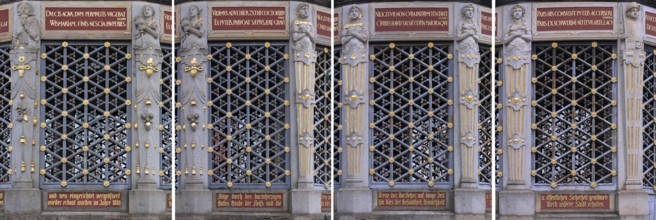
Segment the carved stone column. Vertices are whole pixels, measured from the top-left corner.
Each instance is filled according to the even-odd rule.
[[[179,132],[181,142],[177,146],[181,151],[180,176],[180,187],[182,191],[178,194],[177,207],[178,213],[208,213],[211,208],[211,195],[207,189],[208,179],[205,174],[208,164],[207,148],[208,138],[208,132],[204,129],[208,123],[206,106],[208,101],[207,81],[208,76],[207,57],[208,53],[207,32],[207,5],[202,3],[194,3],[181,6],[180,32],[181,44],[179,48],[180,60],[178,64],[178,74],[182,84],[178,87],[180,100],[175,101],[180,103],[180,117],[177,123],[181,128]]]
[[[620,97],[624,97],[619,106],[624,110],[619,112],[619,121],[625,125],[620,124],[619,135],[624,137],[624,148],[620,147],[618,156],[624,155],[623,161],[626,168],[626,175],[620,175],[626,177],[625,183],[625,187],[620,186],[618,209],[622,218],[631,217],[638,219],[646,219],[649,213],[647,193],[642,190],[643,166],[643,155],[642,118],[643,84],[644,64],[646,55],[644,51],[644,44],[643,39],[645,32],[643,25],[644,19],[641,6],[636,3],[622,4],[624,9],[624,31],[623,40],[620,45],[622,57],[624,62],[620,64],[622,70],[623,66],[623,78],[620,74]]]
[[[504,155],[503,162],[503,179],[505,190],[499,193],[500,215],[533,215],[535,199],[532,191],[527,191],[531,185],[529,173],[531,165],[531,128],[530,124],[531,118],[530,100],[531,82],[531,43],[532,37],[531,28],[529,7],[524,5],[514,5],[510,9],[507,17],[503,37],[504,47],[503,78],[508,79],[504,86],[502,104],[505,110],[504,114],[505,120],[502,128],[505,142],[503,146]]]
[[[137,182],[134,189],[129,192],[130,204],[130,213],[149,213],[156,214],[164,212],[164,192],[159,190],[161,167],[159,151],[162,146],[160,138],[163,127],[160,123],[160,109],[165,103],[161,102],[160,83],[163,57],[160,45],[160,38],[162,29],[159,25],[159,9],[150,4],[134,3],[132,8],[134,17],[133,22],[134,26],[132,37],[134,57],[133,62],[134,87],[133,112],[133,131],[132,158],[133,182]]]
[[[475,218],[484,218],[485,208],[485,192],[478,189],[479,151],[479,130],[478,126],[479,106],[478,96],[479,92],[478,84],[478,69],[480,61],[479,43],[480,35],[479,26],[480,22],[476,8],[471,4],[457,4],[461,9],[461,17],[457,20],[456,33],[456,58],[457,56],[456,78],[458,82],[456,86],[457,90],[456,94],[460,97],[458,101],[460,108],[456,109],[459,113],[460,122],[458,126],[460,127],[459,135],[460,150],[460,176],[460,187],[455,189],[455,212],[459,214],[481,214]]]
[[[309,4],[303,3],[290,3],[290,8],[296,11],[295,15],[290,15],[291,25],[291,61],[292,67],[290,71],[294,85],[291,91],[295,96],[294,102],[296,106],[296,125],[297,151],[294,158],[298,158],[297,162],[298,166],[297,172],[298,176],[296,184],[296,189],[292,190],[292,213],[320,213],[321,211],[319,206],[321,197],[320,192],[314,189],[314,109],[316,104],[315,97],[315,67],[317,58],[317,54],[315,50],[317,37],[315,20],[316,12]]]
[[[13,21],[13,39],[10,53],[11,71],[11,98],[10,103],[12,110],[11,122],[8,126],[12,129],[11,140],[12,144],[9,148],[12,153],[12,189],[6,192],[5,209],[6,213],[38,213],[42,208],[38,205],[41,201],[41,194],[39,190],[39,179],[38,175],[39,163],[39,138],[38,119],[40,109],[38,104],[39,96],[39,54],[41,38],[39,19],[38,4],[30,2],[22,2],[14,5]]]
[[[342,67],[343,96],[342,104],[343,115],[344,147],[345,155],[343,159],[343,179],[342,188],[335,192],[336,213],[367,213],[372,211],[371,194],[368,185],[369,150],[367,145],[368,141],[368,114],[369,110],[368,99],[368,78],[369,74],[368,55],[368,26],[369,22],[368,15],[368,8],[364,5],[355,5],[342,8],[342,28],[340,32],[342,45],[342,55],[339,59]]]

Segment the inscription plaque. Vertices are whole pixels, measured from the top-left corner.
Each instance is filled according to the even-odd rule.
[[[0,207],[3,207],[4,205],[4,192],[0,192]]]
[[[322,194],[321,197],[321,209],[330,209],[331,207],[331,194]]]
[[[485,208],[487,209],[491,209],[492,207],[492,198],[491,193],[485,193]]]
[[[284,200],[282,193],[216,193],[216,207],[219,208],[283,208]]]
[[[164,33],[168,35],[173,35],[174,32],[172,26],[173,28],[173,12],[169,11],[164,11],[163,15],[164,17]]]
[[[0,33],[8,33],[9,31],[9,9],[3,9],[5,10],[0,10]]]
[[[322,36],[329,37],[332,35],[330,34],[331,28],[331,17],[329,13],[325,13],[320,11],[317,11],[317,18],[316,16],[317,22],[316,20],[317,26],[317,34]]]
[[[49,192],[47,195],[47,206],[50,208],[120,208],[122,205],[122,194],[117,192]]]
[[[375,8],[375,22],[374,27],[376,32],[402,32],[413,31],[415,32],[438,31],[444,32],[448,31],[449,25],[449,8]]]
[[[170,208],[168,209],[172,208],[172,195],[171,193],[167,193],[167,197],[166,202],[167,204],[167,208]]]
[[[598,211],[600,210],[611,211],[611,196],[608,194],[541,194],[539,198],[539,203],[542,211],[561,211],[584,210],[594,210]]]
[[[334,16],[334,21],[333,26],[334,30],[333,28],[335,38],[341,37],[339,35],[339,28],[340,30],[339,25],[339,13],[335,13]]]
[[[538,8],[536,15],[537,20],[536,25],[537,31],[541,32],[554,31],[575,31],[579,30],[588,31],[601,30],[612,31],[614,28],[614,7],[555,7],[553,8]]]
[[[48,31],[127,31],[129,26],[128,9],[124,7],[118,8],[78,8],[46,7],[44,11],[45,21],[45,30]]]
[[[447,194],[444,192],[377,192],[377,207],[381,209],[441,209],[446,209]]]
[[[492,14],[488,12],[485,12],[481,11],[481,33],[485,35],[491,36],[492,34]]]
[[[645,15],[645,28],[646,34],[654,36],[656,36],[656,13],[648,12],[646,10]]]
[[[286,20],[287,16],[285,7],[212,7],[212,30],[219,31],[259,30],[286,30],[287,21]]]

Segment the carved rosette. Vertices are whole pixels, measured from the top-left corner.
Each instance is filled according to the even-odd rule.
[[[363,140],[361,135],[355,132],[350,132],[346,137],[346,145],[353,148],[356,148],[363,144]]]
[[[354,89],[345,94],[344,104],[348,106],[352,109],[357,109],[359,106],[360,105],[364,103],[364,95],[359,91]]]
[[[526,98],[522,96],[519,92],[514,92],[508,99],[508,107],[517,112],[518,111],[526,106]]]
[[[461,143],[467,147],[470,148],[474,147],[478,142],[478,138],[476,133],[475,135],[474,133],[470,131],[463,135],[463,136],[461,140]]]
[[[465,106],[466,108],[470,110],[475,109],[478,105],[479,103],[477,97],[471,90],[468,90],[462,95],[461,100],[461,104]]]
[[[523,145],[524,147],[525,142],[524,138],[519,134],[517,132],[510,137],[508,141],[508,145],[512,148],[516,150],[519,150]]]
[[[301,104],[304,108],[312,108],[315,103],[316,105],[315,94],[307,88],[304,88],[297,96],[297,102]]]

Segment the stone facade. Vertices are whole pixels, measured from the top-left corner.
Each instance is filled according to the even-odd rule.
[[[170,49],[164,50],[159,46],[170,44],[172,35],[164,33],[164,11],[171,12],[171,7],[164,3],[134,2],[49,2],[24,1],[0,5],[0,11],[8,12],[8,26],[0,29],[0,45],[7,49],[9,61],[6,74],[11,77],[11,84],[3,85],[10,89],[9,104],[11,115],[7,117],[11,135],[2,151],[11,152],[2,161],[12,161],[7,168],[2,170],[2,176],[9,174],[0,184],[0,219],[80,219],[99,218],[126,219],[168,219],[166,199],[169,194],[171,170],[162,165],[164,152],[171,152],[169,141],[162,141],[162,134],[173,125],[164,124],[162,109],[168,109],[161,93],[165,72],[170,76],[171,70],[164,67],[165,55],[170,55]],[[101,95],[97,97],[86,95],[90,91]],[[92,107],[101,113],[92,112]],[[103,127],[103,123],[114,128]]]

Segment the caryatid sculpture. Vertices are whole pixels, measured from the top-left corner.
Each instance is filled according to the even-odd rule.
[[[134,107],[137,113],[134,123],[134,127],[137,131],[136,141],[134,145],[135,150],[134,153],[137,159],[136,172],[138,175],[148,177],[156,174],[159,169],[159,158],[157,157],[161,141],[159,139],[161,130],[159,108],[162,107],[159,81],[160,82],[162,58],[162,54],[159,40],[161,36],[158,19],[156,19],[154,7],[147,4],[142,7],[142,14],[134,18],[135,30],[134,43],[136,77],[135,90],[135,99]]]
[[[361,9],[356,6],[352,6],[349,10],[348,17],[348,22],[344,24],[341,38],[342,40],[342,54],[341,62],[343,70],[344,94],[344,98],[343,102],[345,107],[346,147],[347,145],[346,153],[348,158],[354,158],[353,163],[347,164],[347,176],[355,176],[359,174],[361,169],[361,164],[357,162],[361,157],[361,152],[363,144],[363,135],[364,131],[363,124],[364,107],[363,107],[366,84],[364,79],[368,73],[367,70],[367,51],[366,47],[367,41],[367,30],[362,20],[363,16]]]
[[[461,109],[461,143],[464,147],[462,149],[463,163],[462,180],[465,183],[476,183],[478,178],[478,168],[476,159],[478,154],[478,82],[478,66],[480,62],[480,54],[478,44],[480,36],[479,37],[478,27],[474,21],[475,8],[472,4],[468,4],[462,8],[462,17],[457,28],[457,37],[459,60],[458,58],[460,77]]]
[[[508,122],[506,132],[511,136],[507,137],[508,155],[507,153],[509,169],[513,171],[508,173],[509,182],[515,182],[519,183],[524,181],[523,176],[523,161],[529,158],[523,157],[523,150],[526,145],[526,129],[524,123],[527,114],[530,110],[526,109],[527,101],[527,89],[526,82],[529,75],[529,69],[532,35],[524,20],[525,10],[521,5],[514,5],[511,10],[511,14],[512,22],[508,28],[504,40],[505,48],[504,55],[506,63],[505,68],[506,79],[511,79],[518,83],[508,83],[506,88],[507,106],[505,113]]]
[[[38,97],[38,85],[37,58],[40,47],[40,27],[39,22],[34,13],[34,9],[29,2],[22,2],[17,5],[18,27],[14,29],[12,44],[11,57],[12,83],[10,104],[14,108],[12,120],[8,126],[13,129],[12,140],[19,140],[13,143],[13,155],[12,166],[14,170],[15,183],[20,182],[32,182],[31,174],[35,172],[37,165],[37,156],[39,147],[37,146],[38,132],[38,104],[36,101]]]
[[[299,175],[302,177],[311,177],[313,173],[313,160],[312,151],[314,147],[314,132],[313,119],[315,100],[315,68],[317,56],[315,49],[317,36],[315,26],[310,17],[310,7],[307,3],[302,3],[297,6],[296,12],[297,18],[293,21],[292,30],[293,54],[296,77],[298,132],[299,154]]]
[[[198,158],[206,157],[205,141],[207,136],[203,129],[198,129],[205,126],[200,124],[207,120],[204,118],[207,103],[206,84],[207,70],[204,68],[207,54],[207,38],[201,10],[197,5],[190,5],[188,15],[181,20],[181,66],[183,71],[180,103],[182,115],[179,127],[182,129],[184,141],[180,144],[183,151],[183,164],[181,168],[186,176],[191,175],[191,179],[202,176],[203,165],[207,162]]]
[[[643,87],[645,55],[643,37],[645,32],[643,24],[644,20],[640,18],[642,7],[636,3],[628,3],[624,21],[624,27],[625,33],[624,37],[625,43],[625,49],[623,55],[624,65],[625,101],[627,107],[625,112],[626,118],[625,122],[626,126],[627,141],[626,145],[627,161],[627,188],[631,188],[642,189],[642,162],[643,158],[642,139],[642,117]]]

